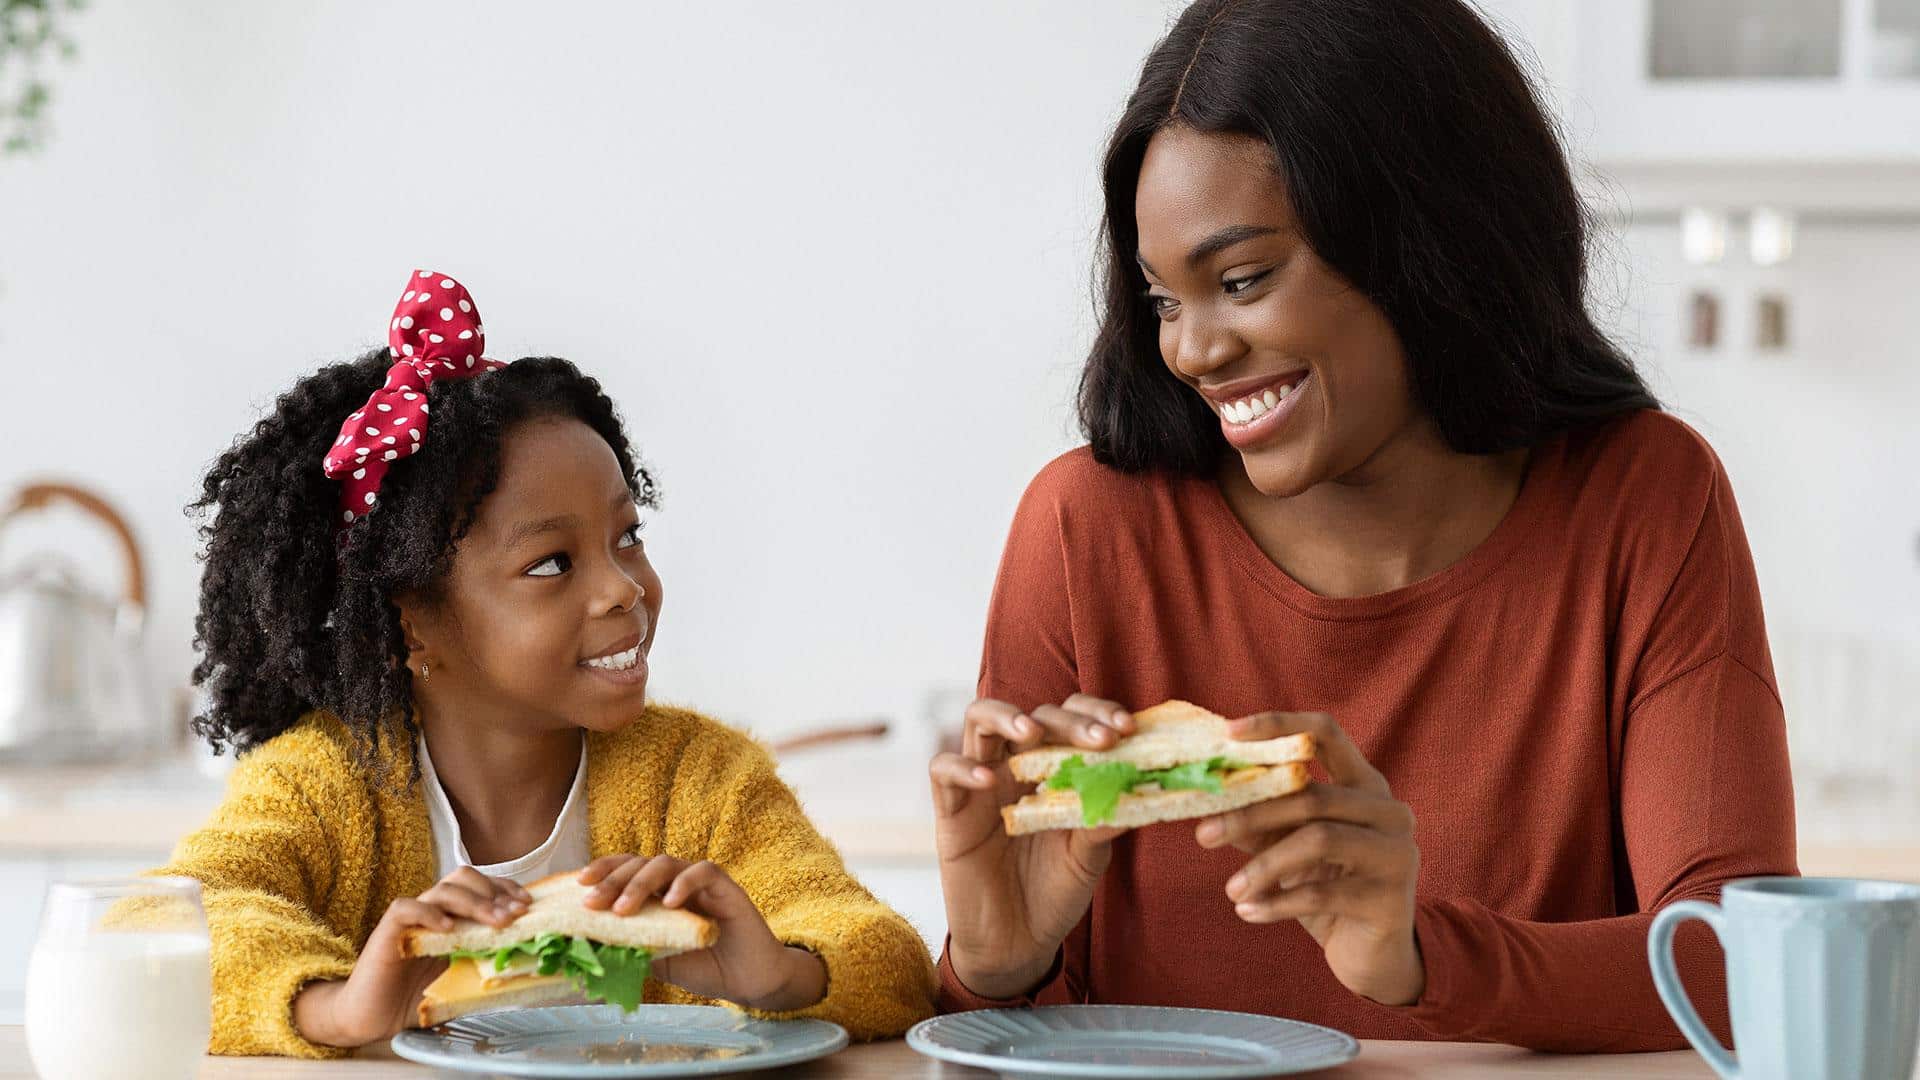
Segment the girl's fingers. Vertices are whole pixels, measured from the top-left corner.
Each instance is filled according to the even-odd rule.
[[[719,866],[705,860],[688,867],[675,877],[661,901],[668,907],[679,907],[703,893],[720,902],[716,906],[721,909],[711,913],[718,915],[731,914],[732,901],[737,893],[743,899],[744,893]]]
[[[1108,749],[1116,743],[1123,733],[1096,716],[1052,705],[1044,705],[1032,710],[1031,716],[1045,730],[1046,741],[1091,749]]]
[[[685,861],[671,856],[659,856],[650,860],[631,878],[614,903],[613,910],[618,914],[631,914],[639,909],[646,900],[662,892],[687,865]]]
[[[1372,766],[1330,714],[1322,712],[1265,712],[1231,721],[1229,728],[1230,738],[1245,741],[1260,740],[1305,732],[1314,735],[1316,756],[1325,767],[1334,783],[1385,795],[1390,793],[1390,787],[1382,774]]]
[[[518,884],[507,879],[487,876],[471,866],[462,866],[442,880],[441,884],[452,884],[483,895],[488,895],[507,903],[518,901],[523,909],[532,897]]]
[[[453,883],[449,880],[436,885],[418,898],[451,914],[498,927],[510,923],[518,913],[511,909],[508,902],[489,893],[484,894]]]
[[[435,905],[419,899],[402,897],[395,900],[391,903],[383,920],[399,927],[420,927],[433,930],[449,930],[455,925],[453,917]]]
[[[1364,826],[1392,836],[1412,836],[1414,822],[1411,810],[1405,804],[1386,796],[1352,788],[1314,782],[1297,792],[1202,820],[1196,827],[1195,839],[1205,849],[1231,845],[1250,852],[1266,849],[1290,831],[1314,821],[1332,821]]]
[[[1403,863],[1406,841],[1360,826],[1322,821],[1303,826],[1255,856],[1225,884],[1226,896],[1236,902],[1254,900],[1311,883],[1348,878],[1379,878],[1393,875]]]
[[[602,910],[610,908],[632,878],[649,864],[650,860],[630,855],[626,861],[603,876],[597,885],[589,889],[582,903],[589,909]]]
[[[594,860],[581,870],[577,878],[579,884],[591,886],[598,883],[614,870],[637,857],[629,854],[607,855]]]
[[[1094,717],[1123,735],[1134,734],[1136,727],[1131,712],[1119,703],[1085,694],[1077,693],[1070,696],[1062,705],[1067,710]]]

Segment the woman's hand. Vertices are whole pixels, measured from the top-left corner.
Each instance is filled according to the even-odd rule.
[[[1203,820],[1196,828],[1196,838],[1203,847],[1233,846],[1253,856],[1225,887],[1240,919],[1257,924],[1296,918],[1322,947],[1331,970],[1350,991],[1395,1007],[1415,1003],[1425,989],[1425,972],[1414,931],[1414,897],[1419,861],[1411,809],[1393,798],[1388,784],[1328,714],[1267,712],[1232,722],[1235,739],[1256,740],[1303,732],[1312,733],[1332,783],[1311,783],[1304,791]]]
[[[716,922],[718,941],[712,948],[656,959],[652,970],[659,978],[702,996],[723,999],[767,1012],[791,1011],[814,1005],[826,995],[827,975],[824,960],[808,950],[785,945],[776,938],[748,894],[716,864],[704,861],[695,863],[669,856],[612,855],[596,860],[581,871],[578,881],[592,887],[584,902],[587,907],[623,915],[635,913],[648,898],[658,896],[667,908],[687,908]]]
[[[526,910],[531,898],[524,888],[512,881],[487,877],[471,867],[461,867],[415,899],[401,898],[390,904],[370,936],[347,979],[310,983],[297,994],[292,1007],[293,1026],[311,1043],[352,1048],[387,1039],[413,1024],[422,991],[448,967],[445,957],[404,957],[401,952],[403,932],[416,927],[434,931],[452,930],[455,918],[465,918],[496,927],[505,927]]]
[[[961,753],[940,754],[931,763],[937,845],[950,934],[948,958],[961,982],[978,996],[1010,999],[1032,990],[1047,973],[1064,939],[1089,908],[1096,883],[1111,859],[1111,841],[1125,829],[1053,830],[1011,838],[1005,833],[999,808],[1020,798],[1029,788],[1014,779],[1005,761],[1013,753],[1047,743],[1106,750],[1135,729],[1131,715],[1118,703],[1076,694],[1060,706],[1042,706],[1028,713],[1000,700],[980,699],[967,708]]]

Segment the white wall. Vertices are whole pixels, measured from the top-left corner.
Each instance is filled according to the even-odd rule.
[[[150,555],[159,664],[184,682],[197,577],[191,529],[180,513],[209,459],[296,375],[378,344],[406,272],[417,264],[457,275],[476,293],[496,356],[563,354],[606,381],[668,493],[648,540],[669,592],[656,660],[655,692],[767,730],[873,713],[915,721],[931,685],[972,686],[988,588],[1011,509],[1031,472],[1073,441],[1066,407],[1091,324],[1089,289],[1099,144],[1168,16],[1164,0],[1082,3],[589,4],[263,3],[97,0],[74,25],[81,57],[56,74],[52,144],[38,156],[0,161],[0,364],[11,405],[0,490],[45,473],[94,484],[131,512]],[[10,536],[0,560],[57,542],[91,563],[105,549],[64,519]]]
[[[56,71],[55,140],[41,155],[0,161],[0,360],[9,420],[0,489],[48,472],[96,484],[131,511],[150,552],[160,666],[184,681],[196,576],[191,529],[179,513],[206,462],[297,374],[378,343],[401,278],[415,264],[458,274],[477,294],[498,356],[554,351],[606,380],[668,492],[649,539],[670,593],[656,664],[655,691],[767,730],[876,713],[916,723],[929,688],[971,686],[987,590],[1012,502],[1039,463],[1074,442],[1067,405],[1091,324],[1088,281],[1100,140],[1177,2],[611,4],[189,4],[181,0],[98,0],[75,24],[81,59]],[[1807,229],[1793,263],[1765,275],[1735,259],[1703,277],[1681,265],[1671,227],[1654,225],[1602,238],[1600,295],[1665,396],[1721,448],[1741,497],[1775,626],[1919,639],[1920,436],[1914,434],[1920,230]],[[1576,85],[1576,0],[1483,0],[1482,6],[1526,45],[1580,152],[1597,116]],[[1702,280],[1724,293],[1733,343],[1709,357],[1678,349],[1680,297]],[[1796,347],[1778,357],[1744,348],[1754,288],[1789,290]],[[0,563],[45,542],[99,565],[107,548],[63,518],[9,536]]]

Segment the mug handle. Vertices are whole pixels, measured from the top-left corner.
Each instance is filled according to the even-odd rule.
[[[1682,923],[1694,918],[1706,923],[1726,947],[1725,915],[1717,905],[1701,901],[1682,901],[1668,906],[1657,913],[1651,925],[1648,942],[1649,961],[1657,992],[1688,1042],[1724,1080],[1737,1080],[1740,1074],[1736,1059],[1705,1026],[1687,995],[1674,964],[1672,946],[1675,933]]]

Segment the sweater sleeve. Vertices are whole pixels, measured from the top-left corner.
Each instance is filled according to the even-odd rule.
[[[847,870],[836,850],[811,824],[763,748],[737,735],[728,753],[715,762],[709,790],[722,793],[703,856],[722,867],[749,894],[777,939],[820,955],[827,969],[827,996],[808,1008],[784,1013],[754,1013],[771,1019],[820,1018],[840,1024],[857,1040],[894,1037],[932,1013],[932,971],[928,951],[918,932],[902,917],[870,894]],[[690,770],[683,769],[675,784],[687,783]]]
[[[1080,691],[1064,533],[1067,526],[1054,490],[1058,464],[1043,471],[1024,494],[1009,532],[991,597],[977,691],[979,697],[1006,701],[1022,709],[1058,703]],[[944,948],[938,965],[939,993],[937,1004],[941,1012],[1079,1002],[1085,999],[1080,989],[1089,939],[1089,922],[1085,916],[1064,944],[1047,975],[1028,993],[1011,999],[990,999],[976,994],[960,981]]]
[[[314,913],[325,908],[340,863],[312,800],[269,755],[259,752],[243,757],[230,778],[227,795],[206,825],[180,841],[169,864],[153,873],[190,877],[200,882],[211,942],[213,1009],[210,1053],[232,1055],[282,1055],[313,1058],[345,1056],[346,1051],[311,1043],[300,1036],[292,1024],[292,1001],[303,985],[316,980],[344,978],[353,968],[356,952],[351,940]]]
[[[1773,684],[1752,560],[1723,471],[1716,480],[1676,577],[1659,602],[1631,666],[1617,775],[1621,916],[1573,923],[1532,922],[1503,916],[1470,899],[1421,899],[1415,925],[1428,976],[1425,993],[1408,1014],[1441,1038],[1490,1040],[1553,1051],[1649,1051],[1685,1046],[1656,993],[1646,958],[1648,931],[1655,912],[1682,899],[1715,900],[1725,882],[1745,876],[1797,873],[1793,811],[1783,708]],[[1676,965],[1700,1014],[1724,1042],[1729,1038],[1724,967],[1719,949],[1704,926],[1687,924],[1676,939]]]

